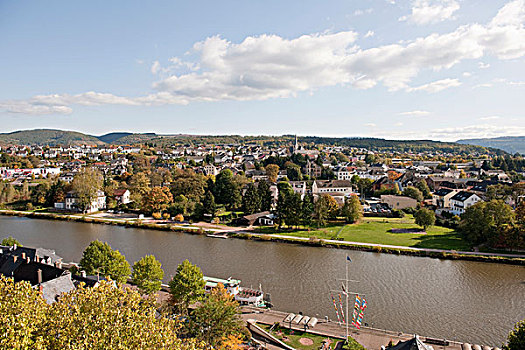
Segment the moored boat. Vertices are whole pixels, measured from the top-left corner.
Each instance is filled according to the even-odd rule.
[[[265,295],[260,285],[258,290],[250,288],[240,287],[241,281],[230,277],[227,279],[223,279],[205,276],[203,277],[206,282],[205,288],[207,292],[208,292],[215,288],[219,283],[223,285],[230,294],[234,296],[235,300],[239,302],[242,305],[249,305],[259,307],[272,307],[269,299],[269,295]]]

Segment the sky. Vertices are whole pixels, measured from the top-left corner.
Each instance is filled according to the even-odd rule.
[[[199,134],[279,135],[286,134],[349,137],[377,137],[391,139],[428,139],[450,141],[467,138],[525,135],[525,0],[323,0],[119,1],[0,0],[0,132],[40,128],[72,130],[98,135],[114,131]]]

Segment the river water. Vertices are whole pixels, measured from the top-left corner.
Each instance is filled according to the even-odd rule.
[[[334,289],[340,290],[339,278],[344,278],[346,256],[350,254],[349,277],[360,282],[351,284],[351,290],[366,294],[368,305],[364,321],[374,327],[435,337],[500,347],[514,323],[525,318],[525,267],[466,261],[457,261],[303,246],[280,243],[210,238],[205,236],[95,224],[0,216],[0,238],[11,235],[27,246],[37,246],[54,249],[67,262],[80,260],[83,250],[93,240],[107,241],[112,247],[120,250],[131,264],[147,254],[153,254],[161,261],[165,274],[165,281],[171,279],[179,263],[186,259],[201,267],[205,275],[224,278],[232,277],[241,279],[243,285],[257,287],[261,284],[264,291],[270,293],[276,310],[300,312],[311,316],[336,318],[329,290]]]

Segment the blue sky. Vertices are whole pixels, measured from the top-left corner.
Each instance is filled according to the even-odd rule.
[[[470,0],[250,1],[0,1],[0,132],[38,128],[56,128],[80,131],[97,135],[114,131],[207,134],[284,134],[344,136],[370,136],[394,139],[417,139],[456,140],[461,138],[525,135],[525,0],[499,1]]]

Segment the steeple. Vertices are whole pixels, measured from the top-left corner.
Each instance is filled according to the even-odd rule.
[[[295,136],[295,140],[294,153],[298,151],[299,150],[298,145],[298,139],[296,134]]]

